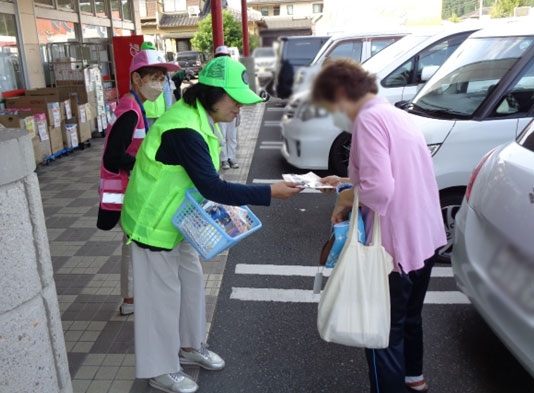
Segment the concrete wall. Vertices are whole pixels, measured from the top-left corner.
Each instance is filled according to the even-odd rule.
[[[56,291],[38,180],[34,172],[35,164],[30,136],[26,130],[0,129],[0,392],[65,393],[72,393],[72,388]]]

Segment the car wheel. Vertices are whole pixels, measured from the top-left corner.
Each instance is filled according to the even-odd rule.
[[[342,177],[346,177],[348,172],[348,166],[350,154],[352,135],[347,132],[342,132],[334,141],[331,148],[329,158],[329,170],[334,174]]]
[[[460,208],[464,196],[463,192],[456,191],[456,192],[445,194],[440,199],[441,210],[447,239],[447,244],[437,250],[437,262],[450,263],[453,246],[455,231],[455,218],[457,213]]]

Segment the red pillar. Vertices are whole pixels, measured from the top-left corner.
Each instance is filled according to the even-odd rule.
[[[248,17],[246,0],[241,0],[241,4],[242,24],[242,29],[243,51],[243,56],[245,57],[249,57],[250,55],[249,45],[248,22]]]
[[[222,0],[212,0],[211,3],[212,25],[213,37],[213,48],[214,52],[218,46],[224,45],[223,19],[222,18]]]

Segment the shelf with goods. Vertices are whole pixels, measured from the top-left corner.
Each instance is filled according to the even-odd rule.
[[[91,131],[97,135],[102,136],[107,128],[107,124],[111,119],[114,107],[117,101],[117,85],[112,71],[113,67],[110,54],[111,48],[109,44],[103,42],[89,43],[65,42],[67,43],[52,43],[47,45],[47,54],[51,71],[50,80],[58,88],[69,91],[76,99],[75,105],[87,105],[85,114],[91,127]]]

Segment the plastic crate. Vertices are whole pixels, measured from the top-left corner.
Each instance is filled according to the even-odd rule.
[[[246,220],[250,226],[250,230],[236,236],[232,237],[226,233],[224,229],[215,222],[208,213],[206,213],[200,205],[205,199],[196,189],[190,189],[186,191],[184,200],[171,220],[173,224],[201,255],[205,259],[209,259],[229,248],[233,246],[262,227],[260,220],[253,214],[248,207],[242,206],[247,212]]]

